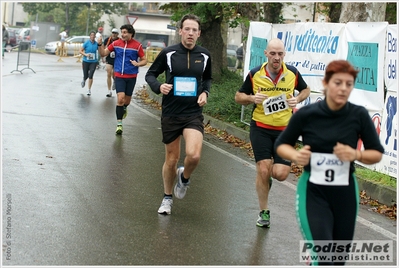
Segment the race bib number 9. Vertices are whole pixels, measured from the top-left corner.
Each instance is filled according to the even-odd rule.
[[[174,80],[174,95],[177,96],[196,96],[197,88],[197,82],[196,78],[192,77],[175,77]]]
[[[337,156],[333,154],[319,153],[312,153],[310,162],[311,166],[311,169],[309,181],[315,184],[321,185],[332,186],[345,186],[349,185],[349,179],[350,161],[343,161],[339,160]]]
[[[281,95],[273,97],[270,97],[264,100],[262,105],[263,105],[265,115],[269,115],[272,114],[285,110],[289,108],[286,98],[286,95],[284,94]]]

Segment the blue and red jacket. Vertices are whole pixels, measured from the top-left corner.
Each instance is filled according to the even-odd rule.
[[[115,77],[126,78],[132,78],[137,77],[138,71],[139,71],[139,67],[133,65],[130,61],[131,60],[139,61],[138,58],[143,58],[145,55],[141,43],[134,39],[127,41],[120,39],[112,43],[107,47],[110,52],[115,51],[114,72]]]

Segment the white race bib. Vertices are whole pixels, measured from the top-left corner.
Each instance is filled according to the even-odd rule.
[[[263,104],[264,111],[265,115],[269,115],[275,113],[285,110],[289,108],[286,98],[286,96],[285,94],[281,94],[281,95],[273,97],[270,97],[264,100],[262,104]]]
[[[87,55],[87,59],[90,60],[94,60],[95,58],[95,54],[93,53],[88,53]]]
[[[197,82],[196,78],[192,77],[175,77],[174,80],[174,95],[177,96],[196,96],[197,88]]]
[[[345,186],[349,185],[349,179],[350,161],[343,161],[339,160],[335,154],[319,153],[312,153],[310,162],[311,166],[311,169],[309,181],[315,184],[321,185],[332,186]]]

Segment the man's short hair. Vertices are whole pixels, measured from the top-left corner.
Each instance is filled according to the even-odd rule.
[[[121,32],[124,29],[126,29],[128,33],[131,33],[133,38],[135,35],[135,31],[134,27],[130,24],[124,24],[126,25],[122,25],[120,28]]]
[[[188,20],[193,20],[197,22],[199,27],[198,26],[198,30],[201,30],[201,22],[199,17],[193,14],[187,14],[182,17],[182,18],[179,22],[177,26],[181,29],[184,22],[184,21],[190,19]]]

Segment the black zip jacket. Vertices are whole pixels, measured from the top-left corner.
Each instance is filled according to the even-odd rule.
[[[145,78],[145,79],[154,93],[160,94],[160,87],[162,83],[157,80],[157,77],[165,71],[166,80],[165,83],[174,85],[174,77],[191,77],[196,78],[197,86],[196,96],[174,96],[173,88],[168,95],[163,95],[162,100],[162,116],[184,116],[182,117],[202,114],[202,108],[197,104],[198,97],[202,92],[207,91],[209,94],[212,79],[211,62],[210,52],[206,49],[197,45],[192,50],[186,49],[181,43],[167,47],[162,50],[157,57],[147,72]]]

